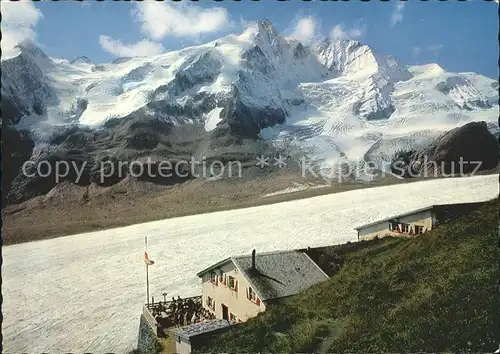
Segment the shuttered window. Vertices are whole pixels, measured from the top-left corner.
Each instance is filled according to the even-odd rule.
[[[228,276],[228,284],[227,284],[230,289],[234,291],[237,291],[238,286],[238,282],[234,277],[230,276]]]
[[[211,272],[210,275],[210,279],[213,284],[218,285],[218,278],[216,273],[215,272]]]

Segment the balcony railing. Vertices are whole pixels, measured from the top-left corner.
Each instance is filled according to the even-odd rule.
[[[146,321],[156,335],[162,338],[165,334],[165,330],[172,327],[188,325],[192,323],[200,322],[207,319],[213,319],[214,315],[202,307],[202,296],[195,296],[186,298],[166,301],[154,302],[144,305],[143,312]]]

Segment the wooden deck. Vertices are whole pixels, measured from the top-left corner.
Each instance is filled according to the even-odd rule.
[[[201,321],[205,319],[210,318],[210,314],[204,309],[203,309],[201,296],[196,296],[175,300],[163,301],[146,304],[143,307],[143,314],[146,321],[158,338],[164,338],[168,329],[174,327],[188,325],[197,321]]]

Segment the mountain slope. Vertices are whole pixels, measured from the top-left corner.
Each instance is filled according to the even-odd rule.
[[[277,352],[281,353],[304,352],[326,353],[331,352],[492,352],[497,349],[499,340],[497,308],[500,304],[497,288],[498,271],[498,200],[493,200],[480,210],[468,216],[441,226],[417,238],[403,239],[392,238],[314,249],[333,273],[329,281],[311,288],[268,309],[262,314],[205,346],[199,352]]]
[[[183,158],[191,155],[218,158],[227,153],[247,154],[270,153],[270,145],[287,149],[286,154],[296,159],[304,155],[321,170],[333,172],[328,176],[333,177],[339,164],[346,163],[360,171],[366,162],[375,162],[381,170],[397,150],[425,148],[444,132],[471,121],[485,120],[493,133],[497,133],[496,120],[498,113],[498,85],[495,81],[473,73],[454,74],[446,72],[436,64],[407,67],[393,57],[380,54],[368,46],[355,41],[324,41],[312,47],[306,47],[296,40],[279,34],[269,21],[263,20],[251,26],[239,35],[229,35],[209,43],[151,57],[121,58],[105,64],[94,64],[84,56],[71,61],[48,58],[34,43],[26,42],[19,44],[20,54],[2,61],[2,123],[29,130],[35,143],[34,158],[45,158],[57,150],[63,158],[72,150],[96,163],[101,160],[103,153],[114,159],[153,155],[162,158]],[[266,147],[262,151],[260,139],[264,139]],[[164,127],[159,131],[153,129],[158,124]]]

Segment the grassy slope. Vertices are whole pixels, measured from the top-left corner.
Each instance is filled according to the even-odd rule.
[[[387,239],[364,242],[359,246],[347,245],[348,251],[337,252],[333,248],[334,262],[343,264],[329,281],[311,288],[295,297],[286,300],[212,343],[208,343],[203,352],[415,352],[445,352],[453,351],[492,352],[498,348],[500,319],[497,312],[500,307],[498,287],[499,272],[498,223],[498,202],[494,201],[468,217],[439,227],[415,239]]]

